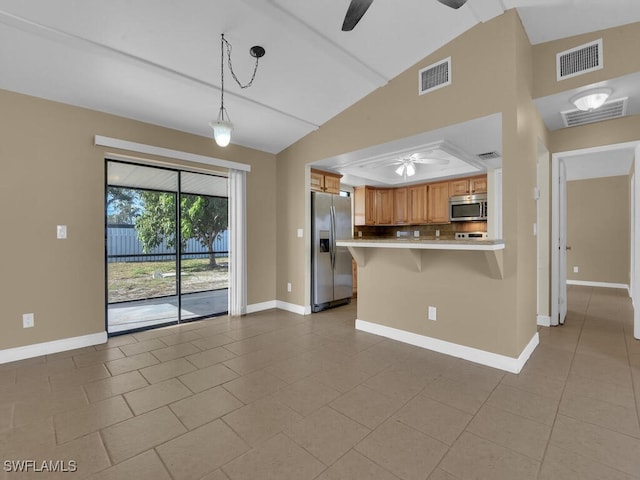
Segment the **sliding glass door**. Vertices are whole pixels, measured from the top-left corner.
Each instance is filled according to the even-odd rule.
[[[147,328],[226,313],[228,309],[228,254],[226,244],[228,236],[228,213],[227,178],[109,160],[106,163],[106,257],[107,331],[111,334]]]
[[[181,234],[182,239],[180,260],[181,264],[181,319],[186,320],[214,314],[226,313],[228,309],[228,213],[227,178],[186,172],[181,172],[180,210]]]

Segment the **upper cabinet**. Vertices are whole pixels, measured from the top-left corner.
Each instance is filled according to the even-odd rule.
[[[330,172],[325,172],[313,169],[311,169],[310,176],[310,187],[312,191],[329,193],[334,194],[340,194],[340,183],[341,175]]]
[[[366,186],[354,187],[354,222],[355,226],[376,225],[401,225],[444,224],[450,222],[449,213],[449,197],[474,193],[485,193],[487,189],[486,175],[447,181],[393,188],[383,188]]]
[[[368,186],[354,187],[354,223],[356,226],[375,225],[376,221],[376,189]]]
[[[486,174],[481,176],[478,176],[453,180],[449,181],[449,195],[453,196],[483,193],[487,193],[487,178]]]
[[[404,187],[394,189],[394,193],[393,206],[394,209],[393,222],[394,225],[401,225],[409,223],[408,193],[408,188]]]
[[[427,203],[428,207],[427,211],[428,215],[428,223],[439,224],[449,223],[450,219],[449,214],[449,182],[438,182],[440,183],[428,184],[428,199]]]
[[[394,225],[394,189],[382,188],[384,189],[376,189],[376,198],[375,202],[376,220],[377,225]]]
[[[408,218],[408,224],[424,224],[428,222],[427,213],[427,195],[428,185],[426,184],[407,187]]]

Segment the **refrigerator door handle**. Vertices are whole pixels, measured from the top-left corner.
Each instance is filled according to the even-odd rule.
[[[331,224],[330,229],[330,248],[331,262],[332,270],[335,270],[336,251],[336,247],[335,242],[336,242],[335,233],[336,228],[335,219],[335,207],[332,205],[330,208],[330,220]]]

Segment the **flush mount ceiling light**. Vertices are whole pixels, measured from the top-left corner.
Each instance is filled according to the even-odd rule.
[[[612,92],[611,88],[598,88],[579,93],[570,99],[571,103],[573,103],[577,109],[584,111],[592,111],[602,106],[608,99]]]
[[[232,46],[224,37],[224,33],[221,36],[221,65],[220,69],[221,75],[221,104],[217,121],[208,122],[214,132],[214,138],[216,142],[220,147],[224,147],[228,146],[231,140],[231,134],[233,130],[233,125],[230,120],[229,116],[224,106],[224,72],[225,44],[227,48],[227,54],[229,69],[234,79],[242,90],[252,85],[256,75],[258,67],[259,59],[265,55],[265,49],[260,46],[253,46],[250,50],[250,55],[256,59],[253,73],[249,82],[244,85],[238,80],[233,69],[231,59],[231,54]]]

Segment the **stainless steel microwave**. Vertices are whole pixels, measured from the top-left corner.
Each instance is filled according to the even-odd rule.
[[[487,194],[475,194],[473,195],[463,195],[450,197],[449,202],[449,211],[450,221],[481,221],[487,219]]]

